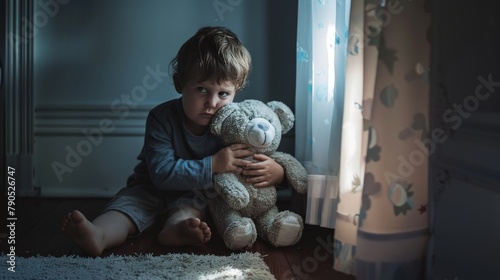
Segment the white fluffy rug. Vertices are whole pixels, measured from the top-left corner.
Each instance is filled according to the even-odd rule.
[[[95,279],[183,279],[195,280],[224,279],[275,279],[264,262],[260,254],[247,252],[228,256],[181,254],[169,254],[157,256],[148,255],[126,256],[111,256],[103,258],[82,258],[74,256],[56,257],[44,257],[16,258],[15,272],[3,271],[3,275],[8,272],[7,279],[82,279],[86,280]]]

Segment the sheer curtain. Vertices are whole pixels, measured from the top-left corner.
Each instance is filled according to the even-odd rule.
[[[297,140],[296,157],[302,161],[309,174],[309,188],[306,219],[308,223],[333,228],[335,224],[335,215],[338,198],[338,178],[340,159],[340,150],[343,106],[344,102],[344,88],[349,7],[349,1],[304,1],[299,1],[297,51],[296,104],[296,134]]]
[[[309,175],[306,223],[335,228],[334,251],[334,268],[362,279],[420,279],[427,239],[427,174],[429,137],[427,128],[429,88],[430,43],[428,37],[431,16],[426,9],[426,1],[386,1],[361,0],[315,1],[299,0],[296,103],[297,135],[296,156],[307,168]]]

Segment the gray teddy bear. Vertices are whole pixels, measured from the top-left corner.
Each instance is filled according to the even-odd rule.
[[[283,211],[279,212],[275,204],[277,200],[276,187],[254,188],[252,184],[245,182],[245,177],[239,174],[228,172],[214,174],[214,188],[218,196],[209,200],[209,206],[217,230],[222,237],[227,247],[233,250],[245,249],[252,246],[258,236],[277,247],[293,245],[301,238],[303,227],[303,219],[298,215],[289,211]],[[300,193],[305,193],[307,189],[307,173],[303,166],[291,155],[276,151],[281,141],[281,135],[287,132],[294,126],[294,114],[284,103],[277,101],[272,101],[266,104],[257,100],[246,100],[238,103],[233,102],[223,107],[214,115],[211,126],[211,132],[221,138],[226,145],[237,143],[249,144],[255,152],[269,156],[284,168],[286,178],[292,187]]]

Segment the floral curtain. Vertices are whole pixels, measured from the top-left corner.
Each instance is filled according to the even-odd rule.
[[[430,46],[429,38],[430,20],[427,1],[398,0],[384,1],[367,0],[323,1],[299,0],[297,59],[297,120],[297,134],[304,132],[306,136],[297,139],[296,155],[309,170],[309,187],[306,223],[335,228],[334,255],[334,268],[362,279],[420,279],[422,271],[424,254],[427,241],[427,217],[428,117]],[[328,36],[315,36],[316,32],[330,34],[323,28],[334,23],[335,37],[333,46]],[[306,40],[305,29],[312,35]],[[348,16],[341,19],[344,10]],[[349,23],[342,26],[342,20]]]

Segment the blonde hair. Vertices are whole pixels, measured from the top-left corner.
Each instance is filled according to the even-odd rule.
[[[218,83],[229,81],[233,83],[237,90],[243,89],[247,84],[247,80],[251,67],[251,57],[248,51],[233,32],[226,28],[222,27],[203,27],[193,36],[181,46],[176,57],[170,63],[170,67],[176,90],[180,93],[184,85],[189,81],[193,81],[201,82],[214,77]]]

